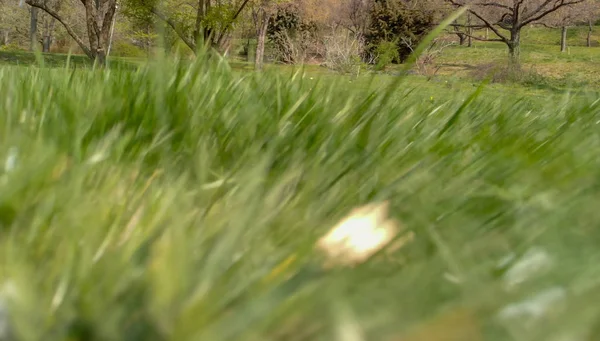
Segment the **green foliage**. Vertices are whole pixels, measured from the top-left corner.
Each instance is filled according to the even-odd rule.
[[[0,45],[0,51],[23,51],[23,49],[19,44],[15,43],[10,43],[8,44]]]
[[[151,8],[156,5],[156,1],[150,0],[126,0],[121,3],[121,13],[129,19],[132,26],[135,27],[151,25],[155,23],[155,20],[154,16],[151,12]]]
[[[365,36],[369,52],[374,53],[380,46],[381,42],[388,42],[392,41],[396,43],[396,47],[400,63],[405,60],[423,37],[433,26],[433,22],[434,18],[432,13],[418,8],[409,8],[401,0],[376,0],[370,10],[370,23]]]
[[[129,43],[123,42],[115,42],[112,48],[111,54],[122,57],[145,57],[148,55],[146,51],[136,46]],[[143,39],[148,35],[142,35],[137,37],[140,39]]]
[[[237,11],[237,7],[235,6],[236,2],[225,2],[220,4],[218,3],[210,8],[208,12],[204,18],[202,22],[205,27],[209,27],[213,29],[222,30],[227,26],[231,24],[236,11]]]
[[[386,67],[394,62],[398,62],[400,58],[397,46],[397,42],[393,41],[384,41],[379,42],[374,52],[376,56],[376,61],[375,70],[384,70]]]

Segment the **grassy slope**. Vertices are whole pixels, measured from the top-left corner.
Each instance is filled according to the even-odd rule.
[[[178,67],[163,61],[134,72],[75,71],[8,67],[0,67],[0,132],[0,159],[5,166],[0,176],[0,297],[1,322],[7,322],[19,340],[331,340],[336,330],[362,329],[369,340],[448,340],[441,333],[463,340],[550,340],[550,336],[593,333],[600,309],[591,304],[598,294],[598,222],[600,151],[598,95],[523,95],[506,87],[485,89],[473,102],[464,102],[476,88],[466,83],[439,87],[409,77],[392,89],[384,78],[354,80],[273,73],[260,75],[231,73],[226,65],[200,61],[192,67]],[[392,215],[417,235],[415,241],[387,260],[378,258],[355,269],[326,273],[312,281],[312,269],[320,260],[312,250],[313,241],[356,205],[385,198],[392,202]],[[501,320],[497,315],[509,305],[550,289],[565,294],[539,321],[524,307],[511,306],[516,314]],[[527,270],[528,280],[508,291],[503,284],[532,246],[550,258],[542,272]],[[290,257],[297,260],[283,269],[276,267]]]

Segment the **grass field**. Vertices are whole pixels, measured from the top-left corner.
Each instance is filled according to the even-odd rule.
[[[261,74],[236,71],[223,61],[201,57],[191,65],[160,59],[134,68],[104,70],[0,66],[0,270],[0,340],[157,340],[383,340],[388,341],[572,340],[591,341],[600,339],[600,307],[593,302],[600,294],[600,211],[600,97],[594,88],[566,92],[515,85],[489,84],[446,76],[431,81],[415,76],[366,75],[356,78],[316,72],[272,68]],[[314,249],[315,242],[355,207],[382,200],[390,202],[390,214],[413,239],[392,253],[380,254],[353,268],[322,269],[323,255]]]
[[[592,48],[585,47],[588,27],[574,27],[569,29],[567,37],[568,50],[564,53],[560,53],[560,29],[551,29],[540,27],[530,27],[523,30],[522,43],[522,62],[525,73],[524,84],[530,85],[560,88],[592,86],[597,88],[600,84],[600,47],[598,47],[600,40],[600,28],[594,27],[592,37]],[[438,74],[448,76],[464,78],[481,78],[495,66],[506,64],[507,48],[505,44],[474,41],[473,47],[455,46],[446,49],[437,61],[440,67]],[[484,36],[480,31],[477,35]]]

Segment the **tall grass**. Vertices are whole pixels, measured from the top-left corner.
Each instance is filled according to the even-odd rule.
[[[375,84],[356,89],[345,79],[318,81],[297,72],[235,75],[224,62],[203,56],[191,66],[163,60],[134,71],[84,70],[0,67],[0,159],[4,165],[0,177],[0,340],[334,340],[450,340],[549,340],[554,336],[592,338],[600,309],[593,303],[600,292],[599,258],[600,108],[598,98],[567,94],[543,98],[521,98],[473,89],[478,94],[442,92],[432,101],[405,80],[384,91]],[[317,271],[320,260],[313,243],[353,206],[379,200],[391,200],[393,214],[416,239],[389,258],[380,256],[357,268],[326,272]],[[563,294],[553,310],[530,302],[531,310],[512,304],[550,289]],[[532,253],[545,262],[527,269],[523,283],[506,288]]]

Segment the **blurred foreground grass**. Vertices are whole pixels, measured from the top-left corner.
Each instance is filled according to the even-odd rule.
[[[596,94],[526,95],[473,88],[425,90],[407,79],[390,88],[363,80],[357,91],[346,78],[311,79],[300,73],[237,74],[216,59],[199,58],[191,67],[161,60],[135,71],[101,71],[0,67],[0,167],[0,340],[422,340],[597,340],[600,308],[594,303],[600,292],[600,136],[600,100]],[[390,213],[415,240],[391,254],[377,256],[353,269],[323,270],[314,243],[355,206],[389,199]]]

